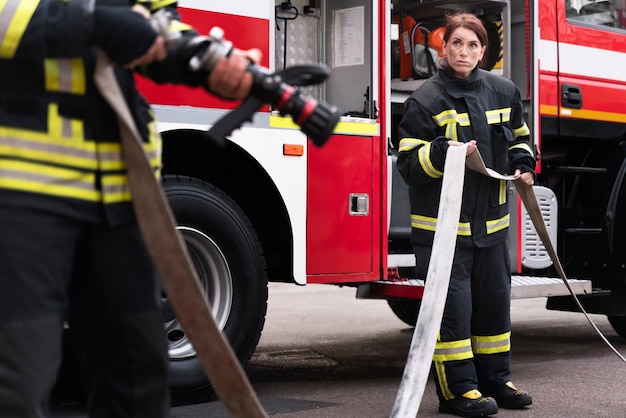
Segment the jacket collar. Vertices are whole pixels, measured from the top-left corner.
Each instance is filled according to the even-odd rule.
[[[438,73],[444,84],[447,93],[454,97],[460,97],[466,94],[470,91],[478,89],[481,83],[482,77],[481,71],[477,65],[468,78],[462,79],[455,77],[451,68],[448,66],[446,61]]]

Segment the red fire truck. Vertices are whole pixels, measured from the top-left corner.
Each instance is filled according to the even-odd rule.
[[[260,47],[265,55],[261,64],[273,72],[297,64],[311,62],[327,64],[333,75],[321,86],[303,88],[304,93],[338,106],[344,115],[324,147],[315,147],[290,119],[265,106],[220,148],[204,138],[207,128],[237,106],[188,88],[155,86],[141,79],[141,89],[155,108],[164,140],[163,185],[218,322],[244,367],[254,352],[265,322],[269,282],[291,282],[298,285],[329,284],[355,287],[357,298],[385,298],[396,315],[409,324],[415,324],[424,282],[414,274],[414,259],[409,241],[410,217],[406,188],[394,165],[398,141],[395,128],[401,116],[404,99],[423,81],[424,73],[417,73],[424,34],[416,37],[415,24],[435,35],[446,9],[463,7],[480,15],[490,32],[489,69],[513,80],[520,88],[540,162],[536,194],[554,244],[581,302],[589,312],[606,314],[617,333],[626,338],[626,76],[626,1],[558,0],[476,0],[470,1],[422,0],[232,0],[220,2],[180,0],[183,19],[206,33],[216,24],[224,29],[226,38],[240,48]],[[548,309],[576,310],[514,191],[510,187],[513,297],[548,297]],[[164,294],[163,302],[172,369],[171,387],[174,396],[201,397],[212,392],[193,351]]]

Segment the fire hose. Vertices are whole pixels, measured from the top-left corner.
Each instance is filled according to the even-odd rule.
[[[441,195],[439,205],[438,220],[433,243],[431,259],[427,272],[424,292],[404,371],[391,415],[392,418],[411,418],[416,416],[419,408],[428,377],[444,309],[449,284],[461,206],[462,192],[466,166],[475,171],[496,179],[513,181],[516,188],[539,236],[559,275],[580,310],[594,329],[602,339],[624,363],[626,360],[601,332],[586,312],[570,285],[552,244],[532,186],[513,176],[504,176],[486,167],[477,149],[466,157],[467,144],[461,146],[449,147],[446,157]]]
[[[129,186],[133,199],[133,205],[138,223],[149,252],[161,280],[164,289],[180,322],[192,343],[202,366],[220,399],[232,417],[248,418],[267,417],[229,344],[219,329],[212,315],[211,310],[183,241],[176,229],[173,215],[160,186],[157,182],[143,149],[141,137],[115,78],[110,61],[105,54],[100,54],[96,66],[95,81],[101,93],[117,113],[125,160],[127,165]]]

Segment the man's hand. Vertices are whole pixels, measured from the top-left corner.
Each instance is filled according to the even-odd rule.
[[[245,51],[234,48],[229,57],[221,58],[212,70],[208,79],[208,83],[210,91],[226,99],[243,99],[249,94],[253,81],[252,75],[246,71],[247,67],[250,63],[258,63],[262,56],[261,50],[255,48]]]

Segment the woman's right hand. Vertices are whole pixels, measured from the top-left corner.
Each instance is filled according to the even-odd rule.
[[[472,140],[466,143],[464,143],[457,141],[450,140],[448,143],[451,146],[460,146],[466,144],[468,145],[466,155],[468,156],[475,151],[477,147],[476,144],[476,140]]]

